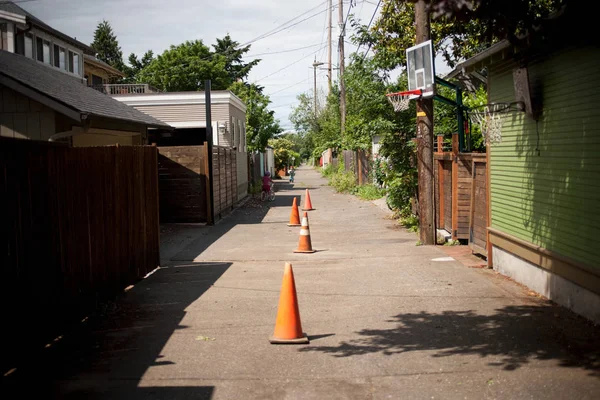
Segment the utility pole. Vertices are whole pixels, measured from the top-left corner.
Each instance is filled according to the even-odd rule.
[[[312,65],[314,70],[314,109],[315,119],[317,116],[317,87],[316,82],[317,72],[317,67],[322,65],[325,64],[321,62],[317,62],[316,59],[315,59]]]
[[[212,127],[211,104],[211,80],[205,80],[205,108],[206,130],[206,137],[208,160],[207,162],[208,166],[208,177],[207,181],[208,183],[207,187],[209,196],[208,203],[208,221],[210,225],[214,225],[215,221],[214,204],[213,154],[213,132]]]
[[[339,49],[339,57],[340,79],[340,111],[341,133],[343,135],[345,129],[346,111],[346,96],[344,80],[345,65],[344,52],[344,42],[345,30],[344,25],[343,4],[343,0],[339,0],[339,15],[338,13],[340,30],[339,43],[338,47]]]
[[[332,5],[332,0],[329,0],[329,8],[328,12],[329,16],[328,35],[328,94],[330,94],[332,89],[332,70],[333,72],[332,65],[332,12],[333,14]]]
[[[420,227],[420,240],[423,244],[432,245],[436,243],[434,200],[433,141],[433,98],[422,99],[417,100],[417,101],[417,158],[418,180],[418,192]],[[418,0],[415,5],[416,45],[431,39],[429,7],[430,5],[428,0]]]

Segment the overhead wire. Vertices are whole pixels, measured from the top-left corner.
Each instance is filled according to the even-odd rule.
[[[319,49],[289,64],[270,74],[258,79],[254,80],[253,84],[258,82],[274,75],[290,67],[307,58],[317,53],[323,49],[319,47]]]
[[[367,31],[368,31],[372,23],[381,3],[381,0],[379,0],[379,1],[376,7],[369,23],[367,27]],[[362,58],[361,62],[364,61],[371,48],[372,44],[372,42],[370,42],[368,47]],[[357,54],[359,50],[362,44],[362,43],[360,44],[356,52]]]
[[[320,14],[324,12],[324,10],[320,11],[292,24],[293,25],[288,25],[288,24],[318,8],[329,0],[325,0],[325,1],[303,13],[289,20],[282,24],[278,27],[263,34],[239,46],[244,47],[257,41],[273,35],[282,31],[290,28],[299,24]]]

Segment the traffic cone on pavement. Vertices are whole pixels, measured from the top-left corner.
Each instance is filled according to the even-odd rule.
[[[302,219],[301,228],[299,236],[299,243],[298,248],[293,253],[312,253],[316,252],[312,248],[311,240],[308,221],[308,215],[305,211]]]
[[[314,209],[311,202],[309,191],[310,190],[306,189],[305,198],[305,203],[303,209],[303,211],[309,211],[314,210]]]
[[[293,272],[291,263],[286,263],[285,267],[279,302],[277,317],[273,336],[269,338],[270,344],[305,344],[309,343],[308,337],[303,332],[301,323]]]
[[[299,209],[297,203],[297,199],[298,198],[294,197],[293,202],[292,209],[288,226],[301,226],[299,214]]]

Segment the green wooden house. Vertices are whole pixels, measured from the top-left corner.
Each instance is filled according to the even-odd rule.
[[[543,26],[536,33],[516,42],[502,41],[461,64],[451,73],[451,77],[459,79],[476,76],[487,84],[489,102],[508,102],[514,111],[523,105],[526,110],[502,113],[501,142],[488,144],[488,250],[488,261],[495,269],[554,301],[600,324],[600,48],[597,35],[591,33],[586,21],[580,19],[582,14],[566,10]]]

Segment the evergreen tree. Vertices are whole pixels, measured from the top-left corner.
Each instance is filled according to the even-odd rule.
[[[121,71],[125,71],[125,66],[122,59],[122,52],[116,37],[109,22],[104,19],[97,27],[94,34],[94,40],[91,44],[91,46],[96,52],[96,57],[102,61]]]

